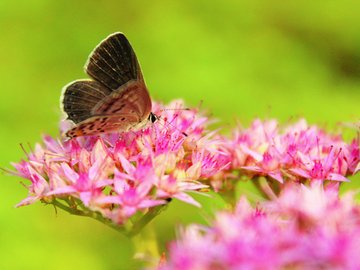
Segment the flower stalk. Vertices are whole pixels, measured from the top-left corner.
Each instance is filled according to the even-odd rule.
[[[47,204],[52,204],[55,208],[59,208],[67,212],[72,215],[80,216],[84,217],[88,217],[98,221],[107,226],[113,229],[122,235],[128,237],[130,237],[129,232],[127,232],[125,228],[113,223],[110,219],[108,219],[104,218],[101,214],[95,211],[93,211],[84,207],[84,209],[80,210],[74,207],[70,207],[64,204],[57,199],[55,199],[49,203]]]

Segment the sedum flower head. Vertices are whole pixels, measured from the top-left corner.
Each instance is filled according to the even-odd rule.
[[[280,129],[277,121],[273,120],[265,121],[255,120],[248,129],[236,129],[233,134],[233,139],[229,141],[227,146],[228,152],[232,157],[232,168],[240,170],[251,177],[254,176],[267,176],[282,183],[286,180],[291,180],[299,182],[303,182],[309,179],[313,181],[319,180],[348,181],[347,176],[356,173],[359,169],[360,154],[359,149],[359,139],[356,139],[350,144],[345,143],[340,136],[328,134],[324,131],[315,126],[309,126],[303,118],[296,123]]]
[[[141,130],[97,136],[82,137],[66,141],[55,139],[49,136],[44,136],[44,145],[36,145],[35,150],[28,155],[28,159],[14,165],[17,175],[30,180],[31,184],[28,186],[29,196],[17,205],[20,206],[27,205],[40,200],[47,203],[53,203],[59,207],[71,209],[98,212],[104,217],[120,224],[140,211],[145,211],[150,208],[167,203],[170,199],[175,198],[194,205],[200,206],[187,192],[196,191],[206,187],[200,180],[212,177],[215,173],[229,165],[229,159],[224,158],[218,147],[218,143],[213,134],[206,131],[208,120],[205,116],[200,116],[196,110],[181,110],[183,103],[178,101],[168,105],[172,110],[160,112],[160,104],[154,104],[153,111],[161,116],[159,121]]]
[[[170,245],[168,259],[157,269],[162,270],[182,270],[199,269],[203,270],[222,269],[344,269],[360,269],[360,260],[358,254],[360,246],[360,207],[354,203],[353,194],[346,194],[342,199],[338,198],[337,193],[330,189],[324,190],[321,185],[316,184],[311,187],[300,185],[288,186],[283,192],[278,199],[252,207],[245,198],[240,199],[235,210],[231,212],[221,212],[217,214],[214,222],[209,228],[195,224],[182,231],[179,239]]]
[[[155,103],[152,109],[159,116],[159,121],[140,130],[96,136],[81,137],[66,141],[44,136],[43,145],[38,144],[32,152],[28,154],[27,159],[15,164],[16,174],[30,181],[28,197],[21,201],[18,206],[28,205],[38,201],[53,204],[71,213],[90,216],[121,224],[132,218],[138,218],[137,213],[147,213],[153,209],[152,217],[157,213],[156,209],[174,198],[196,206],[201,206],[188,193],[200,191],[207,187],[205,180],[210,180],[213,188],[218,191],[233,189],[232,180],[238,177],[234,172],[239,171],[249,177],[263,176],[274,179],[277,184],[287,181],[301,183],[331,180],[338,182],[347,181],[347,176],[360,170],[360,161],[359,139],[355,139],[351,144],[345,143],[340,136],[329,135],[315,126],[309,126],[303,119],[280,130],[275,120],[265,121],[255,120],[248,129],[236,129],[230,139],[217,135],[217,131],[207,131],[208,118],[200,115],[195,109],[182,110],[184,104],[180,101],[175,101],[167,106],[173,110],[161,110],[161,106]],[[265,186],[266,196],[271,197]],[[61,128],[66,129],[66,121]]]

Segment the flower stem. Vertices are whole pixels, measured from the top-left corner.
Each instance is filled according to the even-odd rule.
[[[150,208],[148,212],[135,223],[132,228],[128,233],[128,237],[133,237],[137,235],[148,223],[163,211],[166,209],[169,203],[161,205],[160,205]]]
[[[146,266],[152,269],[155,268],[158,263],[160,256],[156,235],[152,227],[153,226],[148,226],[140,232],[135,236],[131,238],[133,245],[135,249],[134,259],[140,260],[146,264]]]
[[[135,222],[131,228],[127,230],[125,227],[121,227],[121,225],[115,224],[109,219],[105,218],[98,212],[92,211],[88,209],[82,205],[82,210],[76,209],[76,204],[72,207],[64,204],[58,200],[54,199],[49,203],[73,215],[89,217],[94,219],[115,230],[125,236],[131,238],[135,236],[153,219],[163,211],[167,208],[168,204],[161,205],[150,208],[147,213],[143,216],[137,221]]]
[[[265,199],[269,199],[271,200],[276,198],[277,197],[274,191],[269,183],[267,178],[263,177],[256,177],[251,180],[251,181],[263,196]]]
[[[88,210],[80,210],[76,208],[70,207],[65,205],[59,201],[55,199],[49,204],[53,204],[54,206],[59,208],[73,215],[79,216],[83,216],[92,218],[98,221],[115,230],[123,235],[127,237],[129,237],[126,230],[115,224],[110,220],[103,217],[100,213]]]

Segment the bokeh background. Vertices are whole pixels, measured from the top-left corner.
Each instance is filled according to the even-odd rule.
[[[276,118],[283,122],[303,115],[310,123],[336,130],[337,123],[359,121],[360,111],[360,3],[354,0],[322,1],[307,1],[199,0],[107,1],[37,0],[25,1],[0,0],[0,167],[10,167],[9,163],[25,157],[18,143],[33,145],[41,140],[42,133],[58,136],[59,102],[61,88],[70,81],[86,77],[82,69],[88,55],[97,43],[112,32],[121,31],[125,33],[135,49],[153,99],[165,102],[181,97],[193,107],[203,100],[203,108],[220,120],[221,126],[230,127],[238,119],[246,125],[255,117]],[[26,191],[15,177],[0,175],[0,269],[119,269],[135,269],[139,266],[132,260],[133,244],[110,229],[92,220],[72,216],[39,203],[15,210],[14,205],[26,196]],[[161,249],[176,234],[176,226],[194,221],[205,223],[212,209],[222,207],[221,201],[200,198],[205,205],[202,210],[175,201],[152,225],[158,233]],[[360,177],[354,177],[348,187],[359,186]]]

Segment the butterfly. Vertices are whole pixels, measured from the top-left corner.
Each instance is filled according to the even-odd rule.
[[[67,119],[72,121],[76,125],[65,133],[65,136],[71,139],[79,136],[98,135],[104,133],[123,131],[140,128],[150,121],[152,123],[157,120],[157,116],[151,112],[152,104],[151,99],[143,78],[140,66],[138,62],[135,54],[129,42],[123,33],[116,32],[104,39],[91,53],[85,66],[85,71],[92,79],[75,80],[64,87],[61,102],[61,106],[63,110],[67,115]]]

